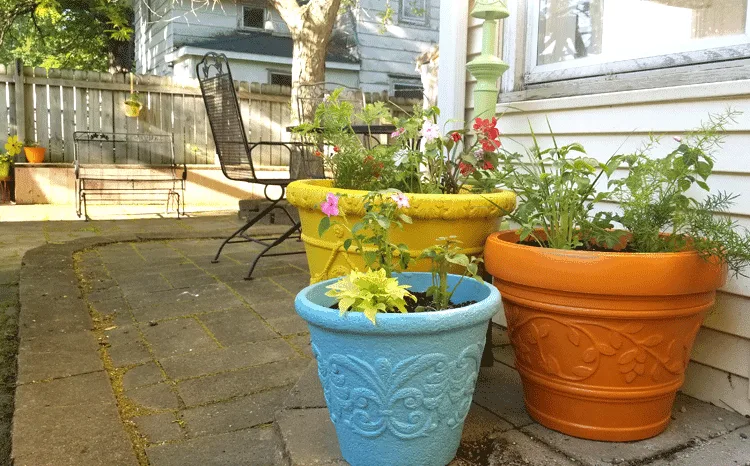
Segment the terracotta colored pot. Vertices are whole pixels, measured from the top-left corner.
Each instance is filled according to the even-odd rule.
[[[519,238],[514,230],[489,235],[485,248],[485,264],[502,296],[511,341],[515,350],[516,364],[522,379],[526,406],[531,416],[541,424],[569,435],[595,440],[628,441],[649,438],[662,432],[669,423],[676,391],[682,386],[693,343],[707,310],[714,304],[715,291],[726,282],[727,268],[717,263],[705,261],[694,252],[664,253],[654,254],[555,250],[516,244]]]
[[[30,163],[42,163],[44,160],[46,149],[43,147],[24,147],[24,151],[26,159]]]

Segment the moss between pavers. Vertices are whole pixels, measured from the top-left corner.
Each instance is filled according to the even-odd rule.
[[[134,451],[139,462],[143,466],[147,466],[149,462],[146,455],[147,439],[139,430],[133,419],[140,416],[170,412],[175,412],[168,410],[156,410],[138,405],[125,395],[122,379],[125,373],[137,365],[133,365],[117,368],[114,364],[109,354],[105,330],[112,327],[115,313],[105,316],[99,313],[87,299],[91,288],[86,285],[87,281],[81,272],[81,256],[84,251],[80,251],[73,255],[74,269],[79,280],[79,284],[84,302],[92,319],[93,325],[92,330],[100,345],[99,354],[109,378],[117,404],[117,408],[125,430],[131,441]]]

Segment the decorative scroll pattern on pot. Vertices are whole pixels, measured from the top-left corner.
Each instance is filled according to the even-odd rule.
[[[653,328],[641,322],[629,322],[625,319],[606,321],[546,314],[503,300],[510,338],[516,351],[516,363],[530,371],[573,382],[585,381],[595,376],[603,365],[618,372],[628,385],[642,378],[649,378],[644,383],[663,383],[682,376],[688,364],[693,341],[701,325],[703,314],[687,317],[668,334],[663,328]]]
[[[318,362],[318,372],[323,388],[331,419],[338,427],[345,426],[363,437],[377,437],[386,432],[404,440],[427,436],[442,424],[452,429],[460,427],[469,411],[480,364],[483,345],[475,344],[466,347],[454,361],[446,354],[434,353],[414,356],[398,361],[392,361],[386,358],[379,358],[373,364],[351,355],[335,354],[326,357],[321,355],[314,343],[311,347]]]

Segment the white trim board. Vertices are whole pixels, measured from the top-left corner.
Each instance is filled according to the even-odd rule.
[[[521,112],[525,113],[550,111],[564,109],[580,109],[601,107],[622,106],[645,103],[671,102],[685,100],[719,99],[750,95],[750,80],[739,80],[719,83],[708,83],[660,88],[624,91],[607,93],[526,101],[514,101],[497,104],[496,111],[510,113]]]
[[[284,57],[227,51],[222,53],[229,59],[278,64],[292,65],[293,60],[289,57]],[[174,62],[185,56],[196,56],[201,57],[212,50],[198,47],[188,46],[184,46],[179,48],[174,52],[165,55],[165,61],[168,63]],[[354,64],[326,61],[325,66],[330,69],[349,70],[356,71],[360,71],[360,64]]]
[[[442,129],[449,120],[456,120],[460,122],[464,121],[466,98],[466,71],[469,6],[467,1],[440,0],[440,23],[439,36],[440,58],[438,73],[438,104],[441,109],[439,124]]]

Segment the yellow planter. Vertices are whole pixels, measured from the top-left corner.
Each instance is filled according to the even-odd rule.
[[[515,193],[504,191],[490,194],[458,194],[454,195],[422,194],[407,194],[411,205],[405,212],[413,219],[413,224],[405,226],[404,230],[394,228],[390,239],[395,243],[403,243],[407,245],[413,258],[418,256],[424,248],[434,245],[437,237],[455,235],[462,243],[464,253],[470,255],[482,254],[486,238],[497,230],[500,213],[487,199],[508,210],[515,208]],[[362,258],[351,249],[348,253],[343,250],[343,243],[351,235],[339,225],[330,228],[322,237],[318,237],[318,225],[323,215],[319,206],[325,199],[328,192],[346,196],[340,199],[339,208],[346,216],[347,222],[352,225],[361,219],[363,212],[362,200],[367,191],[332,188],[332,180],[299,180],[288,185],[287,196],[289,203],[298,208],[302,227],[302,239],[305,245],[312,283],[343,275],[353,268],[362,269],[364,265]],[[429,271],[429,261],[423,260],[410,266],[409,271]]]

